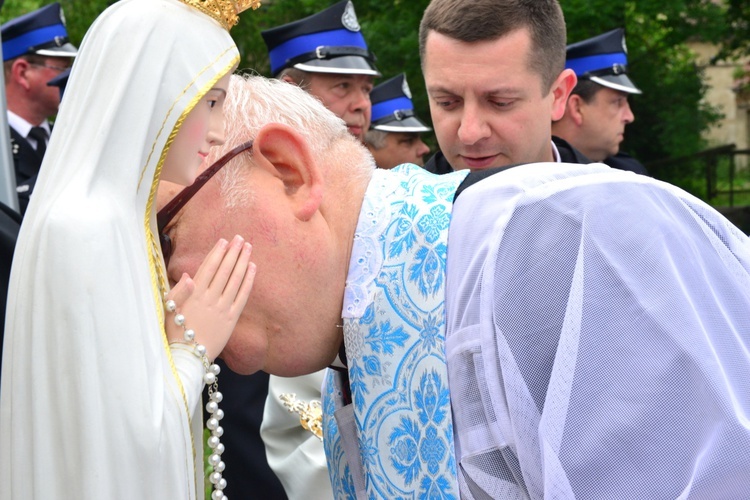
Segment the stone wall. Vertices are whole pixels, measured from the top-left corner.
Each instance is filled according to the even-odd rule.
[[[707,132],[706,137],[711,147],[733,144],[739,149],[750,149],[750,100],[747,92],[738,91],[739,82],[737,78],[737,70],[743,68],[750,68],[750,58],[733,63],[727,62],[711,64],[710,60],[716,53],[716,47],[705,43],[691,43],[690,46],[697,56],[699,65],[704,71],[705,81],[709,88],[705,98],[707,102],[719,108],[724,117],[721,121]],[[738,157],[738,167],[748,167],[746,157]]]

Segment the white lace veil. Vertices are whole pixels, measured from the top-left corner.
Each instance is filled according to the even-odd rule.
[[[239,62],[238,51],[228,32],[213,19],[176,0],[121,0],[105,11],[94,23],[81,44],[16,249],[9,293],[0,402],[0,498],[194,498],[202,495],[200,416],[191,430],[185,393],[201,389],[182,387],[163,335],[163,266],[157,245],[153,200],[166,148],[185,117],[200,97]]]
[[[714,210],[683,191],[656,180],[595,165],[538,164],[508,170],[468,188],[455,203],[448,252],[447,351],[460,481],[467,498],[635,498],[745,498],[750,490],[750,239]]]

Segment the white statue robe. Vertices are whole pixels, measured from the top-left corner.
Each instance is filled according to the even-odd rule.
[[[161,167],[168,147],[187,114],[210,88],[239,62],[238,50],[227,31],[211,18],[176,0],[121,0],[102,13],[87,33],[75,62],[36,187],[17,244],[10,285],[0,397],[0,499],[168,498],[183,499],[202,498],[202,413],[198,410],[203,382],[199,360],[185,351],[170,352],[163,329],[163,295],[167,287],[158,242],[153,204]]]

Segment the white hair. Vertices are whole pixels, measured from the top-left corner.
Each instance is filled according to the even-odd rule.
[[[212,149],[208,159],[211,163],[239,144],[255,137],[261,128],[270,123],[280,123],[290,126],[305,139],[313,155],[327,171],[346,172],[346,177],[354,182],[367,182],[375,166],[371,156],[347,130],[345,122],[331,112],[316,98],[293,84],[252,74],[231,76],[224,109],[226,127],[224,145]],[[233,206],[248,198],[249,192],[240,181],[239,170],[245,166],[246,162],[232,161],[218,174],[227,206]],[[240,156],[248,162],[252,162],[251,152]]]

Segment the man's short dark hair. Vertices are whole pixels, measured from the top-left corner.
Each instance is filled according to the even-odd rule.
[[[572,91],[570,95],[576,95],[580,96],[583,101],[589,104],[599,90],[604,88],[603,86],[597,83],[590,80],[583,79],[579,79],[576,85]]]
[[[432,0],[425,11],[420,26],[419,40],[421,60],[424,66],[425,48],[428,32],[434,31],[448,37],[467,43],[495,40],[520,29],[528,29],[531,40],[530,69],[541,76],[543,91],[545,96],[565,66],[566,42],[566,29],[562,10],[557,0],[473,0],[469,2],[465,0]]]

